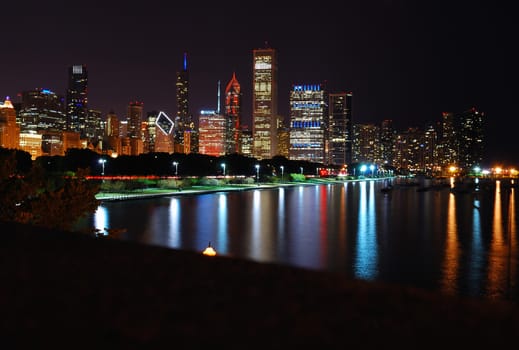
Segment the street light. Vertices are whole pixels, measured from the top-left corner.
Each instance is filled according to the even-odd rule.
[[[282,180],[283,183],[284,177],[283,179],[284,171],[284,167],[282,164],[280,167],[281,170]]]
[[[374,175],[374,171],[375,167],[372,163],[370,166],[371,173],[373,174],[371,176],[373,179]]]
[[[105,172],[105,167],[106,159],[101,158],[98,162],[102,165],[102,171],[101,175],[104,176]]]
[[[226,172],[226,165],[227,164],[223,163],[221,165],[223,169],[223,175],[225,178]]]
[[[178,174],[178,162],[174,161],[173,164],[175,167],[175,176],[179,175]]]
[[[255,165],[256,171],[256,175],[257,181],[259,184],[259,171],[260,165],[258,164]]]
[[[364,176],[365,170],[366,172],[367,166],[365,165],[363,165],[360,167],[361,175]]]

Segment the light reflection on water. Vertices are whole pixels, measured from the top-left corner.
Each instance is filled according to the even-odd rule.
[[[298,186],[274,189],[256,189],[248,191],[194,195],[181,195],[162,198],[103,203],[85,225],[102,230],[106,228],[126,228],[123,239],[180,249],[201,252],[210,241],[218,254],[248,259],[261,262],[270,262],[312,269],[340,272],[352,278],[410,285],[456,295],[519,299],[518,280],[518,266],[516,189],[509,187],[498,181],[495,186],[477,193],[452,193],[447,189],[418,192],[412,187],[397,187],[387,195],[379,190],[386,185],[381,181],[361,181],[332,185]]]

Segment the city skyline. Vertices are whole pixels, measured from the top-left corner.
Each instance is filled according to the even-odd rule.
[[[408,1],[384,1],[374,4],[352,1],[332,3],[309,10],[302,7],[282,8],[266,3],[268,11],[254,7],[238,10],[233,4],[201,10],[185,5],[181,8],[152,1],[136,10],[116,3],[95,5],[91,2],[80,8],[67,8],[63,4],[43,4],[26,1],[23,8],[7,4],[4,14],[6,52],[0,59],[0,94],[17,101],[16,93],[41,87],[65,96],[68,66],[85,63],[89,70],[88,107],[102,111],[103,119],[111,109],[120,117],[124,117],[129,103],[136,100],[144,102],[144,111],[163,110],[172,118],[176,113],[175,78],[183,63],[183,54],[187,51],[190,82],[190,112],[196,119],[201,109],[217,109],[217,81],[226,84],[235,72],[243,93],[243,124],[251,127],[252,81],[252,49],[264,48],[265,42],[277,51],[279,63],[279,113],[288,121],[288,98],[292,84],[317,84],[325,82],[330,92],[352,92],[352,123],[379,123],[385,119],[392,119],[398,128],[423,127],[426,122],[440,122],[442,112],[459,113],[474,107],[486,115],[486,159],[518,164],[519,158],[513,149],[514,130],[507,125],[513,112],[508,90],[510,56],[508,42],[514,33],[507,8],[464,2],[421,5]]]

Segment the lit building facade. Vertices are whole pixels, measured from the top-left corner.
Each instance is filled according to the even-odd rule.
[[[290,107],[290,141],[289,158],[292,160],[302,160],[312,162],[321,163],[325,162],[326,146],[328,122],[328,95],[323,84],[315,84],[311,85],[293,85],[291,90],[289,99]]]
[[[225,155],[225,141],[226,121],[224,116],[216,113],[216,111],[212,111],[202,110],[199,119],[199,153],[202,154],[214,156],[221,156]]]
[[[234,72],[231,79],[228,83],[225,89],[225,98],[224,109],[225,107],[224,115],[226,119],[226,131],[225,144],[226,154],[239,153],[239,138],[241,117],[242,94],[240,85]]]
[[[34,131],[29,131],[20,133],[19,149],[29,153],[31,155],[31,159],[34,160],[38,157],[43,156],[42,147],[42,135]]]
[[[416,127],[409,127],[407,130],[397,133],[396,137],[396,141],[394,165],[397,168],[402,171],[407,171],[417,173],[421,173],[425,172],[425,152],[424,145],[425,135],[424,131]]]
[[[380,127],[373,124],[358,124],[354,123],[353,126],[354,139],[353,146],[353,163],[379,163],[380,157],[379,139],[380,131]]]
[[[282,156],[288,159],[289,159],[290,139],[290,128],[287,127],[282,124],[284,123],[280,123],[280,125],[278,128],[278,148],[277,155]]]
[[[4,104],[0,103],[0,146],[4,148],[15,149],[19,148],[20,140],[20,128],[16,120],[16,112],[8,96],[3,103]]]
[[[476,166],[481,166],[483,158],[484,140],[484,113],[472,108],[468,110],[457,114],[456,119],[457,123],[459,146],[458,151],[459,149],[458,163],[460,168],[468,172]]]
[[[251,157],[253,156],[253,143],[252,130],[249,129],[247,125],[242,125],[241,128],[240,135],[240,139],[239,146],[240,144],[240,149],[239,153],[244,156]]]
[[[18,120],[22,132],[45,130],[61,131],[65,129],[66,124],[65,103],[64,98],[60,96],[48,89],[37,88],[29,91],[23,91],[21,94],[21,106],[18,115]]]
[[[352,135],[352,120],[351,116],[352,106],[352,93],[346,92],[342,92],[338,93],[329,93],[329,119],[328,142],[328,164],[344,166],[352,164]]]
[[[277,152],[277,143],[278,93],[278,77],[277,54],[275,50],[271,48],[265,48],[263,49],[254,49],[253,52],[252,112],[253,134],[253,149],[254,157],[258,159],[265,159],[272,158]]]
[[[454,113],[444,112],[442,115],[442,120],[441,141],[439,147],[440,162],[439,162],[442,169],[447,169],[451,166],[458,166],[458,152],[459,154],[455,121],[455,117]]]
[[[380,129],[380,150],[381,164],[384,165],[392,166],[393,164],[395,149],[395,145],[396,131],[394,127],[392,119],[386,119],[382,121]]]
[[[66,97],[66,112],[67,124],[66,129],[69,131],[78,132],[81,138],[87,137],[87,132],[86,128],[88,115],[88,74],[86,65],[74,65],[68,68],[68,87]]]
[[[131,138],[141,139],[141,124],[143,113],[143,103],[138,101],[134,101],[129,103],[127,110],[127,117],[128,125],[127,136]]]
[[[108,136],[119,136],[120,124],[119,119],[115,113],[114,111],[110,111],[107,115],[106,118],[106,122],[105,135]]]
[[[85,127],[85,136],[91,143],[95,145],[102,141],[104,130],[101,116],[102,112],[98,110],[88,109],[88,115]]]

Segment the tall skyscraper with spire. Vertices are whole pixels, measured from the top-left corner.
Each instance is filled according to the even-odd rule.
[[[182,153],[189,153],[192,151],[192,147],[190,137],[193,130],[194,126],[189,110],[189,78],[187,60],[187,53],[184,53],[183,58],[182,70],[176,73],[176,97],[177,113],[175,119],[174,134],[175,152]]]
[[[225,90],[225,112],[224,114],[226,122],[226,131],[225,142],[226,154],[239,153],[239,144],[241,117],[241,105],[242,97],[240,84],[237,79],[234,72],[231,79],[228,83]]]
[[[67,130],[80,133],[81,138],[86,136],[86,130],[88,114],[88,74],[86,65],[74,65],[69,67],[68,72],[68,87],[66,97],[67,111],[66,109],[67,126]]]
[[[277,55],[275,50],[267,46],[262,49],[254,49],[253,52],[252,117],[253,131],[253,155],[258,159],[266,159],[271,158],[277,153],[278,101],[278,76]]]

